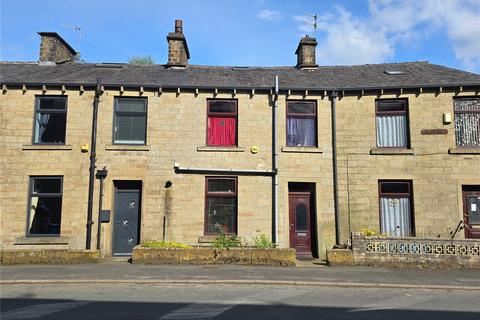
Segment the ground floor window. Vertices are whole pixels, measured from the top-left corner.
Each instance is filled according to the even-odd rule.
[[[237,178],[225,177],[206,177],[205,222],[205,234],[219,234],[223,233],[228,234],[237,234]]]
[[[411,181],[397,181],[381,180],[379,183],[379,197],[381,234],[386,234],[395,237],[405,237],[414,236],[414,225],[413,216],[412,185]]]
[[[60,235],[62,200],[62,195],[63,181],[62,177],[30,177],[29,195],[28,224],[27,234],[32,236],[43,235]]]

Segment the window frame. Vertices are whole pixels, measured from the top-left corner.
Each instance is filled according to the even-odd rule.
[[[206,126],[205,145],[209,147],[216,147],[220,148],[225,147],[238,147],[238,125],[239,121],[238,114],[238,99],[227,99],[207,98]],[[210,116],[214,117],[235,118],[236,125],[235,126],[235,145],[213,145],[208,143],[209,139],[208,130],[208,120]],[[216,102],[217,101],[225,101],[234,103],[235,111],[233,112],[210,112],[210,107],[212,102]]]
[[[459,97],[453,97],[453,112],[454,116],[453,123],[455,135],[455,144],[457,148],[467,149],[470,148],[480,148],[480,145],[469,145],[463,146],[458,144],[455,126],[455,121],[457,117],[456,115],[459,114],[479,114],[480,116],[480,109],[478,110],[469,110],[457,111],[455,107],[455,102],[459,100],[463,100],[480,99],[480,96],[463,96]]]
[[[33,126],[32,145],[66,145],[67,130],[68,100],[68,96],[64,95],[35,95],[34,111],[33,122]],[[65,113],[65,123],[64,142],[60,143],[52,142],[35,142],[37,133],[36,126],[36,117],[39,112],[44,113],[52,114],[53,113]],[[40,110],[41,100],[43,99],[47,99],[64,100],[65,104],[64,105],[64,109],[60,110],[61,109],[48,109]]]
[[[52,176],[41,176],[35,175],[29,177],[28,197],[27,202],[26,237],[34,237],[32,238],[41,237],[60,237],[62,232],[61,229],[62,213],[62,209],[60,213],[60,232],[57,234],[31,234],[30,231],[31,226],[30,223],[31,214],[32,196],[55,197],[60,196],[62,205],[61,206],[63,210],[63,196],[64,178],[63,176],[54,175]],[[53,179],[60,179],[60,193],[34,193],[34,183],[36,179],[40,180]]]
[[[375,99],[375,130],[376,148],[387,149],[411,149],[410,127],[409,106],[408,102],[408,98],[403,98],[399,99],[395,98],[382,98],[380,99]],[[406,120],[406,129],[405,146],[391,146],[393,147],[385,146],[379,146],[378,143],[377,134],[379,129],[377,123],[377,117],[400,115],[404,115]],[[402,102],[404,110],[400,111],[379,111],[379,105],[383,102]]]
[[[379,229],[381,232],[382,226],[382,222],[381,199],[384,198],[410,198],[410,209],[411,237],[415,237],[416,235],[415,217],[414,210],[414,201],[413,184],[413,180],[407,180],[409,179],[404,180],[400,179],[396,180],[384,179],[378,179],[378,187],[377,191],[378,193],[378,202],[377,207],[378,205],[379,223]],[[382,192],[381,189],[383,183],[389,183],[408,184],[408,192],[398,192],[396,193]]]
[[[147,145],[148,113],[148,97],[132,97],[116,96],[115,98],[114,96],[113,117],[112,140],[112,145],[124,145],[143,146]],[[144,139],[143,143],[139,143],[117,142],[116,138],[117,126],[117,114],[124,115],[131,115],[136,116],[144,114],[145,118],[145,122]],[[140,100],[144,102],[145,108],[145,112],[121,111],[117,111],[118,103],[119,100]]]
[[[224,234],[229,235],[238,235],[238,177],[224,176],[205,176],[205,189],[204,200],[205,204],[204,217],[204,235],[219,235],[222,233],[216,233],[208,232],[208,200],[210,197],[221,198],[236,198],[236,206],[235,210],[236,216],[234,228],[235,232],[233,233],[229,232]],[[234,180],[235,192],[208,192],[208,182],[211,180]]]
[[[318,106],[316,100],[292,100],[288,99],[290,100],[286,100],[286,109],[285,126],[285,130],[286,146],[289,147],[312,148],[318,148]],[[315,138],[314,137],[315,144],[312,146],[308,146],[288,145],[288,120],[290,117],[299,118],[313,118],[315,125],[315,134],[314,132]],[[295,113],[289,112],[289,103],[294,103],[313,104],[314,108],[314,113]]]

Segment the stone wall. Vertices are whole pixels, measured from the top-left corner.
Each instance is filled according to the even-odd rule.
[[[113,210],[111,222],[102,225],[102,250],[104,255],[111,255],[114,191],[114,180],[142,180],[142,198],[140,240],[161,240],[163,233],[163,216],[168,215],[167,239],[195,245],[204,234],[205,200],[205,174],[192,174],[174,173],[174,162],[187,167],[251,169],[264,170],[271,169],[271,106],[268,94],[237,93],[234,98],[238,100],[238,148],[206,148],[206,98],[232,98],[232,93],[192,92],[147,92],[106,90],[100,98],[97,137],[97,169],[106,166],[109,173],[104,185],[103,208]],[[89,153],[81,153],[81,144],[90,144],[93,92],[89,91],[50,89],[46,92],[30,88],[26,91],[10,89],[1,96],[2,171],[5,183],[1,185],[2,211],[0,242],[5,249],[62,249],[79,250],[85,247],[88,183]],[[333,202],[331,165],[329,101],[316,96],[306,98],[318,100],[319,147],[308,151],[286,147],[285,116],[285,97],[280,99],[278,116],[279,128],[278,148],[279,152],[279,244],[281,248],[289,247],[288,194],[288,182],[310,182],[316,185],[318,255],[325,256],[325,250],[334,244]],[[26,237],[26,217],[28,198],[28,182],[31,175],[60,175],[64,177],[61,231],[61,237],[38,238]],[[253,236],[271,235],[271,176],[238,176],[238,235],[248,243]],[[66,144],[61,146],[32,146],[35,95],[68,95]],[[126,146],[112,145],[114,96],[145,97],[148,101],[146,146]],[[96,242],[96,229],[99,184],[97,179],[95,185],[92,247]],[[250,153],[251,146],[258,146],[259,153]],[[170,189],[164,188],[167,181],[172,181]],[[289,98],[303,99],[300,95]]]
[[[252,265],[285,266],[295,266],[296,262],[296,255],[294,249],[271,249],[249,248],[207,248],[203,247],[189,248],[145,248],[141,246],[134,247],[132,258],[132,263],[137,264],[197,264],[201,265],[206,264],[229,264]]]
[[[105,181],[104,209],[113,209],[114,180],[142,180],[142,198],[140,240],[161,240],[163,232],[163,217],[168,215],[167,239],[195,245],[204,233],[205,174],[180,174],[173,172],[174,161],[185,167],[252,169],[262,170],[271,169],[271,99],[267,93],[233,92],[194,91],[168,92],[106,90],[100,98],[98,122],[97,169],[105,166],[110,173]],[[40,88],[29,88],[24,92],[19,88],[10,88],[1,94],[1,172],[4,180],[0,187],[1,210],[0,244],[5,249],[62,249],[79,250],[85,247],[88,183],[89,153],[81,153],[81,145],[90,143],[93,91],[82,92],[77,88],[49,89],[44,93]],[[375,147],[375,95],[340,97],[337,104],[337,129],[342,242],[347,242],[351,232],[364,228],[379,230],[378,179],[409,179],[413,180],[415,233],[421,237],[447,236],[462,217],[461,187],[465,184],[480,184],[480,156],[476,154],[449,154],[449,148],[456,148],[453,124],[444,125],[441,118],[444,112],[453,113],[453,93],[425,93],[419,94],[402,94],[409,102],[410,132],[413,154],[370,154]],[[331,120],[330,101],[321,95],[304,95],[300,92],[293,92],[288,97],[284,94],[279,95],[278,122],[278,162],[279,174],[278,215],[279,247],[289,248],[288,182],[314,182],[317,223],[318,254],[322,259],[335,242],[334,211],[332,183]],[[61,239],[34,241],[26,236],[28,192],[28,182],[31,175],[59,175],[64,176],[61,233]],[[271,178],[266,176],[238,176],[238,233],[247,243],[254,236],[271,234]],[[32,146],[35,95],[66,95],[68,100],[66,144],[61,146]],[[112,145],[114,96],[143,97],[148,99],[146,146],[126,146]],[[238,148],[206,148],[206,102],[208,98],[238,99]],[[286,148],[286,99],[304,99],[317,101],[318,148]],[[102,253],[111,255],[111,222],[102,226]],[[443,128],[449,130],[447,135],[421,135],[420,131],[426,128]],[[98,195],[98,179],[95,184],[93,221],[97,221]],[[96,242],[96,223],[93,227],[92,247]],[[249,152],[252,145],[260,148],[258,153]],[[172,188],[164,188],[166,181],[172,181]],[[462,96],[472,96],[474,92],[461,92]],[[384,94],[381,98],[395,96]]]
[[[0,250],[0,264],[3,265],[26,264],[72,264],[95,263],[100,262],[101,256],[100,252],[96,250],[75,250],[59,249],[33,250],[18,249],[14,250]]]
[[[375,237],[365,237],[354,233],[352,237],[353,263],[357,265],[385,266],[394,267],[439,268],[451,268],[480,269],[480,241],[472,239],[458,239],[420,238],[397,238]]]
[[[59,35],[52,33],[41,33],[41,41],[39,57],[39,61],[44,62],[53,62],[57,63],[70,62],[74,62],[76,53],[66,47],[66,44],[61,39]]]
[[[413,205],[414,235],[420,237],[448,237],[463,218],[462,185],[480,185],[480,149],[471,149],[469,154],[456,154],[455,131],[453,117],[453,99],[457,96],[473,96],[475,92],[429,92],[425,91],[421,94],[413,93],[375,95],[359,97],[340,97],[337,106],[337,133],[340,210],[342,238],[342,242],[346,243],[351,232],[357,232],[365,228],[380,232],[380,221],[378,180],[411,180],[413,188]],[[384,153],[376,148],[375,102],[379,98],[408,98],[409,127],[411,146],[410,150],[394,150]],[[420,132],[424,129],[447,129],[447,134],[425,135]],[[442,122],[443,113],[451,113],[453,122],[447,124]],[[463,238],[465,233],[461,232],[456,236]]]

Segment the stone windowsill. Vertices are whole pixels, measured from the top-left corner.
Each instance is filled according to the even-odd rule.
[[[60,237],[51,236],[47,236],[35,237],[33,236],[29,237],[23,236],[25,237],[17,237],[15,240],[14,244],[17,245],[68,245],[70,240],[69,237],[60,236]]]
[[[244,152],[245,150],[245,148],[243,147],[229,146],[217,146],[219,147],[211,146],[198,146],[197,149],[198,152]]]
[[[448,154],[480,154],[480,147],[465,147],[463,148],[450,148],[448,152],[450,153]]]
[[[414,151],[413,149],[399,148],[374,148],[370,150],[370,154],[373,155],[414,155]]]
[[[73,148],[73,146],[71,145],[57,144],[37,144],[39,145],[33,144],[25,144],[23,145],[22,146],[22,150],[72,150]]]
[[[282,152],[293,153],[323,153],[323,152],[320,148],[314,147],[282,147],[281,150]]]
[[[220,236],[220,234],[218,235],[209,235],[199,236],[198,239],[198,243],[213,243],[218,236]],[[242,241],[242,237],[237,236],[237,239],[241,241]],[[235,234],[226,234],[226,236],[235,236]]]
[[[106,151],[150,151],[150,146],[148,145],[117,145],[113,144],[115,145],[106,145],[105,148]]]

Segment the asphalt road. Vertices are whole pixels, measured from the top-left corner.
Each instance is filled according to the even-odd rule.
[[[32,285],[4,285],[1,289],[1,320],[28,319],[116,319],[276,319],[379,319],[383,320],[394,319],[440,319],[457,320],[480,319],[480,296],[479,291],[369,288],[345,288],[249,285],[200,285],[164,284],[160,285],[144,284],[95,284]]]

